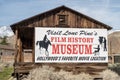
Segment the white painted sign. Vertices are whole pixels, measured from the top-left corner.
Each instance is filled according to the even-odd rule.
[[[92,62],[107,63],[108,61],[108,54],[107,37],[107,30],[105,29],[92,29],[74,28],[46,28],[36,27],[35,30],[35,62],[38,63],[65,63],[63,62],[70,63],[72,62],[77,63],[94,63]]]

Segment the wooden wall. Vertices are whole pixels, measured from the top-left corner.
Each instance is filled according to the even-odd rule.
[[[105,28],[106,26],[90,18],[88,18],[84,16],[78,14],[68,10],[59,10],[61,11],[56,11],[42,14],[42,15],[35,18],[31,18],[28,20],[26,20],[17,25],[13,25],[15,26],[24,27],[62,27],[58,25],[59,21],[57,20],[59,20],[58,17],[59,19],[58,15],[67,15],[68,17],[68,23],[67,21],[68,25],[65,27],[78,28]]]
[[[27,43],[28,42],[24,40],[20,40],[18,39],[23,39],[23,37],[18,35],[22,34],[26,34],[26,32],[23,27],[61,27],[78,28],[107,28],[106,25],[99,23],[99,22],[87,17],[74,12],[66,9],[61,9],[63,10],[57,10],[50,12],[49,12],[42,14],[39,16],[25,20],[17,24],[13,25],[12,24],[13,29],[17,30],[16,33],[17,43],[15,44],[19,45],[17,47],[18,49],[17,53],[19,54],[16,54],[16,58],[17,62],[16,61],[15,69],[16,73],[20,71],[21,71],[22,68],[23,72],[25,72],[27,68],[24,67],[26,66],[30,67],[34,67],[29,65],[33,65],[33,64],[32,64],[28,65],[29,64],[24,63],[20,63],[23,62],[22,59],[23,56],[21,51],[23,50],[23,46],[21,50],[21,47],[22,45],[26,46],[25,45],[30,44],[30,43]],[[100,72],[105,69],[107,68],[107,63],[101,63],[99,66],[99,63],[87,63],[83,64],[85,63],[77,64],[72,64],[73,65],[75,66],[71,67],[70,68],[71,64],[70,64],[67,64],[67,65],[63,63],[64,64],[49,64],[59,69],[59,68],[68,69],[72,69],[69,71],[74,71],[75,73],[84,72],[93,73]],[[66,15],[68,16],[68,20],[67,23],[69,23],[65,26],[60,26],[59,24],[59,20],[58,22],[59,18],[58,15]],[[34,35],[35,34],[30,32],[29,35],[30,33],[29,37],[27,34],[26,36],[28,40],[29,39],[33,40],[32,42],[34,42]],[[32,43],[31,42],[32,46],[33,52],[32,58],[33,56],[33,63],[34,63],[34,43]],[[29,68],[27,69],[31,69],[33,68]],[[25,64],[27,64],[25,65],[23,64]],[[23,65],[25,66],[21,66]],[[20,29],[22,30],[19,30]],[[20,31],[22,32],[19,32]]]

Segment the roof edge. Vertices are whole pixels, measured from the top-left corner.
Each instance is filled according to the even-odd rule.
[[[51,9],[49,10],[36,15],[22,20],[10,25],[11,28],[16,25],[31,19],[44,14],[50,12],[61,8],[65,8],[76,13],[81,15],[91,20],[100,24],[102,24],[109,30],[113,29],[112,28],[112,27],[104,23],[93,18],[86,15],[82,13],[77,11],[65,6],[66,5],[62,5],[62,6],[57,7],[53,9]]]

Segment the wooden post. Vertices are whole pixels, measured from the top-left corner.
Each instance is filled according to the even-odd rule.
[[[18,52],[17,61],[20,62],[21,61],[20,56],[21,58],[20,53],[21,55],[20,50],[21,52],[20,46],[21,42],[20,44],[20,38],[18,38]]]
[[[15,33],[15,42],[16,40],[15,47],[16,50],[15,53],[16,51],[15,56],[14,60],[16,64],[17,62],[18,50],[18,30],[16,28]]]
[[[22,46],[22,42],[20,38],[20,48],[19,46],[20,50],[20,62],[24,62],[24,59],[23,53],[22,49],[23,51]]]
[[[17,60],[16,58],[17,62],[23,62],[23,58],[22,49],[22,43],[20,35],[19,36],[18,31],[21,31],[17,29],[16,32],[16,43],[17,47],[16,45],[17,49],[17,55],[16,56]]]
[[[17,51],[18,49],[17,56],[17,62],[22,62],[22,57],[23,59],[22,54],[22,43],[20,37],[18,37],[17,44]]]
[[[34,30],[33,37],[33,45],[32,48],[33,46],[32,51],[32,61],[34,64],[35,60],[35,28],[32,29]]]

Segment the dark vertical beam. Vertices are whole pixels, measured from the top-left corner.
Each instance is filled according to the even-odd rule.
[[[33,28],[33,32],[34,30],[33,35],[33,40],[32,53],[32,62],[35,63],[35,28]]]

